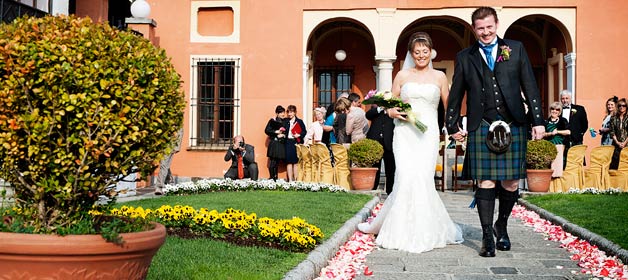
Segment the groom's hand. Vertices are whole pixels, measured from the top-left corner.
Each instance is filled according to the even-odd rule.
[[[452,137],[455,140],[459,142],[464,142],[466,139],[467,133],[468,135],[467,131],[463,130],[459,130],[459,131],[453,134]]]
[[[389,117],[395,119],[395,118],[400,119],[405,121],[406,119],[405,117],[407,114],[403,112],[399,112],[400,108],[396,107],[392,108],[388,108],[386,112]]]
[[[545,127],[542,125],[538,126],[534,126],[532,129],[532,136],[533,140],[537,140],[545,138],[544,137],[545,131]]]

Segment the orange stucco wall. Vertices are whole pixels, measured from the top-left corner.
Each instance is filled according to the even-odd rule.
[[[260,166],[260,177],[267,177],[266,160],[266,137],[263,130],[276,105],[296,105],[299,111],[298,115],[302,117],[302,66],[303,53],[302,38],[310,34],[302,34],[303,14],[304,10],[337,10],[370,9],[374,7],[395,7],[399,9],[434,9],[491,5],[497,7],[576,7],[576,103],[586,106],[589,117],[589,127],[599,128],[602,119],[605,99],[613,95],[628,97],[624,91],[628,86],[625,68],[628,61],[626,53],[628,42],[628,6],[621,1],[607,0],[588,1],[572,0],[529,0],[459,1],[425,0],[421,1],[357,0],[352,1],[322,0],[287,1],[283,0],[240,0],[241,14],[240,43],[190,43],[190,19],[191,1],[148,0],[152,9],[151,16],[157,23],[155,34],[157,44],[166,50],[184,80],[184,87],[189,103],[190,75],[190,55],[240,55],[242,59],[242,93],[241,130],[247,141],[255,146],[257,159]],[[228,164],[223,161],[224,151],[187,151],[188,142],[184,140],[182,151],[174,157],[172,171],[175,176],[200,177],[221,177]],[[93,18],[106,19],[106,0],[81,0],[90,5],[77,5],[77,14],[89,15]],[[367,61],[353,61],[351,55],[363,51],[361,46],[369,42],[353,42],[347,61],[363,71],[373,65],[374,59]],[[361,75],[357,82],[362,90],[376,87],[373,75]],[[453,55],[445,46],[440,45],[438,60]],[[599,145],[599,137],[593,139],[587,135],[584,142],[591,147]],[[335,51],[336,47],[332,46],[321,50],[328,53]],[[189,124],[189,113],[185,112],[185,125]],[[184,139],[189,139],[189,131],[185,130]],[[439,45],[437,34],[434,44]],[[220,24],[220,22],[210,22],[206,24]],[[322,57],[318,62],[325,63]],[[328,63],[337,63],[331,59]]]

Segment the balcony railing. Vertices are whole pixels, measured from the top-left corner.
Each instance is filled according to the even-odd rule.
[[[6,23],[11,22],[15,19],[20,17],[24,15],[28,15],[38,17],[44,17],[47,13],[33,7],[20,3],[13,0],[0,0],[0,23]]]

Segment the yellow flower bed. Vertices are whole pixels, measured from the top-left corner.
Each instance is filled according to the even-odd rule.
[[[262,242],[271,242],[279,245],[284,248],[299,251],[314,248],[322,239],[324,235],[319,228],[297,217],[285,220],[277,220],[266,217],[258,218],[255,213],[248,214],[243,211],[230,208],[223,212],[201,208],[197,210],[190,206],[174,205],[176,206],[164,205],[156,210],[124,206],[110,210],[112,215],[153,220],[163,224],[170,228],[187,228],[200,235],[207,234],[215,238],[221,239],[230,236],[245,239],[250,239]]]

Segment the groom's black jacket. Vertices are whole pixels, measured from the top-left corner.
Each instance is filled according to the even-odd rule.
[[[509,60],[496,61],[493,72],[511,118],[518,124],[524,124],[531,123],[535,126],[544,125],[544,120],[542,115],[540,95],[527,54],[521,42],[498,38],[498,44],[497,57],[503,56],[503,50],[507,47],[511,48]],[[492,93],[493,89],[484,89],[484,73],[483,68],[484,61],[479,51],[479,44],[477,41],[474,45],[459,52],[456,57],[455,68],[452,84],[449,95],[446,116],[446,126],[450,135],[459,131],[458,126],[461,106],[465,93],[467,94],[467,131],[475,131],[479,126],[485,110],[482,100],[483,94]],[[529,113],[525,114],[524,101],[528,105]]]

